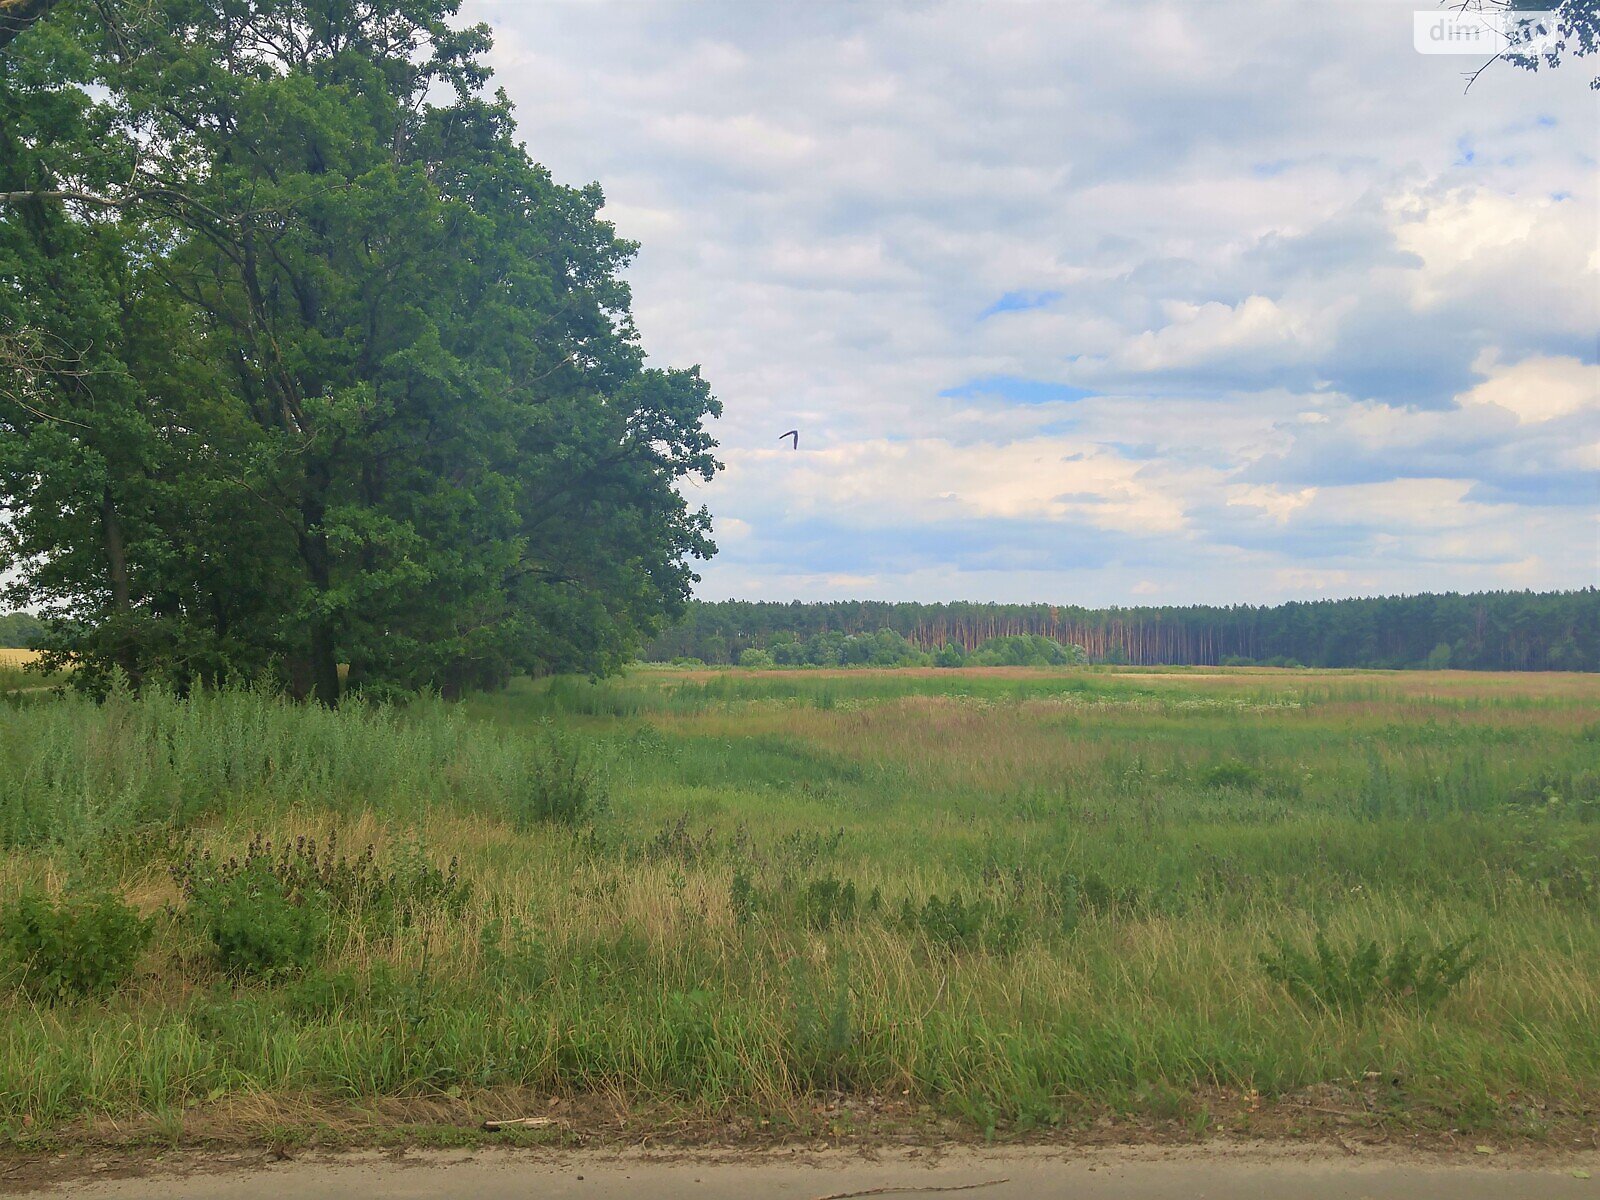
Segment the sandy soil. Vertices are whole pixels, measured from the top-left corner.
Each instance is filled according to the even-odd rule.
[[[1372,1153],[1237,1143],[1192,1148],[1174,1147],[859,1150],[680,1153],[508,1150],[325,1154],[275,1161],[261,1154],[230,1157],[189,1153],[116,1161],[61,1163],[57,1178],[36,1170],[30,1178],[0,1176],[0,1189],[15,1194],[69,1195],[87,1200],[180,1200],[203,1197],[219,1200],[325,1200],[353,1195],[379,1200],[557,1198],[600,1200],[643,1195],[657,1200],[716,1200],[766,1196],[813,1200],[885,1194],[952,1195],[975,1200],[1132,1200],[1174,1200],[1193,1197],[1400,1200],[1504,1200],[1579,1197],[1600,1199],[1600,1152],[1567,1155],[1427,1156],[1390,1151]]]

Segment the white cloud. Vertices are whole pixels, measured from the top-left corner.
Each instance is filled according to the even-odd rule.
[[[1214,301],[1199,305],[1176,301],[1166,304],[1168,323],[1158,330],[1148,330],[1127,341],[1114,357],[1127,370],[1155,372],[1207,363],[1225,355],[1242,355],[1279,357],[1299,351],[1303,353],[1311,339],[1310,325],[1265,296],[1253,295],[1233,306]]]
[[[1485,350],[1474,363],[1474,369],[1489,378],[1457,398],[1465,405],[1492,405],[1515,414],[1519,423],[1540,422],[1575,413],[1587,413],[1592,418],[1600,418],[1600,365],[1585,364],[1573,357],[1532,357],[1513,364],[1500,364],[1493,350]]]
[[[1600,324],[1600,221],[1591,177],[1583,179],[1578,197],[1566,192],[1563,199],[1479,186],[1419,189],[1392,197],[1388,204],[1397,246],[1421,259],[1422,268],[1410,274],[1413,305],[1422,310],[1459,306],[1466,300],[1489,293],[1504,302],[1503,319],[1592,336]]]
[[[707,5],[677,0],[540,5],[469,0],[464,16],[496,27],[495,62],[533,152],[564,182],[602,181],[619,232],[644,244],[630,275],[638,325],[653,362],[701,365],[727,409],[718,430],[729,475],[690,497],[712,504],[723,554],[705,572],[719,594],[904,595],[1127,600],[1148,584],[1168,598],[1267,599],[1303,591],[1311,571],[1333,591],[1502,586],[1514,561],[1535,587],[1591,582],[1595,567],[1566,549],[1595,542],[1579,474],[1597,469],[1592,413],[1600,235],[1587,71],[1490,71],[1463,97],[1457,60],[1413,53],[1409,9],[1385,5],[1307,6],[1296,1],[1100,6],[885,0],[871,5]],[[1069,401],[940,394],[996,377],[1073,384],[1101,394]],[[877,557],[898,546],[893,569],[829,563],[841,521]],[[1008,293],[1054,298],[979,319]],[[778,455],[777,433],[800,426],[802,453]],[[1073,546],[1071,566],[1040,565],[1057,542]]]
[[[1181,493],[1147,477],[1141,465],[1089,444],[1058,438],[1038,437],[1002,443],[955,444],[941,439],[875,439],[799,454],[776,450],[750,451],[730,461],[728,474],[716,487],[734,492],[728,499],[753,500],[752,491],[784,496],[789,515],[816,515],[847,524],[877,524],[889,519],[913,524],[963,519],[1072,520],[1110,531],[1177,533],[1185,526]]]
[[[1227,505],[1262,509],[1279,525],[1285,524],[1296,511],[1307,506],[1316,498],[1318,489],[1310,486],[1290,493],[1274,487],[1261,485],[1235,485],[1228,488]]]

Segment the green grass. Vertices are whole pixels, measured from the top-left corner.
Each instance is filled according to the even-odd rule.
[[[1532,1135],[1593,1120],[1600,1102],[1600,681],[1592,677],[1236,671],[687,672],[658,669],[610,681],[546,680],[456,705],[305,710],[262,695],[14,698],[0,706],[0,904],[23,892],[116,891],[157,921],[134,981],[113,997],[40,1008],[12,974],[0,995],[0,1131],[38,1137],[99,1116],[164,1129],[184,1113],[231,1106],[276,1129],[286,1111],[403,1104],[472,1106],[509,1093],[598,1095],[654,1113],[729,1114],[808,1128],[818,1094],[835,1091],[951,1115],[977,1132],[1079,1123],[1107,1114],[1243,1129],[1255,1104],[1332,1088],[1371,1119]],[[352,903],[308,889],[333,914],[331,947],[309,972],[262,982],[223,973],[170,871],[196,853],[243,857],[254,834],[375,853],[374,879],[459,858],[465,905]],[[1386,984],[1358,1007],[1305,1001],[1410,944],[1422,952],[1471,938],[1472,970],[1423,998]],[[582,760],[568,787],[608,801],[580,820],[539,821],[532,795],[556,754]],[[1332,949],[1299,999],[1263,966],[1261,955],[1313,949],[1319,931]]]

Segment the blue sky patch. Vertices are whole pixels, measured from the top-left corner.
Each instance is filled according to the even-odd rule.
[[[1012,291],[1006,293],[979,314],[979,321],[1004,312],[1023,311],[1036,308],[1044,307],[1061,298],[1062,293],[1055,291],[1034,292],[1028,291]]]
[[[1036,404],[1074,401],[1099,394],[1092,390],[1050,381],[1028,379],[1012,376],[997,375],[977,378],[939,393],[943,397],[959,399],[987,397],[1019,404]]]

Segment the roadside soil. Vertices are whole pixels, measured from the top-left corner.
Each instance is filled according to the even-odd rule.
[[[1198,1147],[949,1147],[821,1150],[793,1147],[756,1151],[668,1152],[536,1148],[332,1153],[220,1155],[185,1151],[80,1164],[79,1170],[53,1177],[43,1171],[0,1181],[11,1194],[69,1195],[87,1200],[265,1200],[292,1195],[298,1200],[324,1200],[355,1195],[383,1200],[508,1200],[530,1196],[600,1200],[643,1195],[658,1200],[731,1200],[766,1196],[829,1200],[890,1194],[971,1196],[974,1200],[1174,1200],[1193,1197],[1406,1200],[1437,1196],[1463,1200],[1600,1198],[1600,1153],[1425,1154],[1392,1148],[1352,1154],[1320,1147],[1219,1141]]]
[[[1411,1200],[1434,1195],[1493,1198],[1587,1196],[1600,1200],[1600,1107],[1586,1103],[1569,1111],[1522,1100],[1524,1126],[1491,1132],[1454,1128],[1442,1113],[1391,1107],[1390,1079],[1348,1087],[1318,1086],[1269,1104],[1252,1094],[1215,1089],[1191,1098],[1192,1111],[1163,1120],[1106,1113],[1071,1126],[1007,1135],[985,1144],[970,1125],[898,1099],[833,1095],[774,1118],[626,1105],[605,1096],[544,1097],[519,1089],[496,1089],[464,1097],[388,1098],[343,1108],[319,1097],[249,1096],[196,1107],[161,1121],[100,1119],[35,1133],[25,1127],[0,1142],[0,1194],[51,1193],[90,1197],[217,1197],[434,1196],[492,1200],[513,1196],[728,1196],[782,1195],[806,1200],[870,1188],[947,1187],[1007,1177],[1011,1182],[971,1190],[974,1200],[1011,1197],[1233,1196],[1384,1197]],[[486,1133],[485,1120],[530,1118],[535,1124]]]

